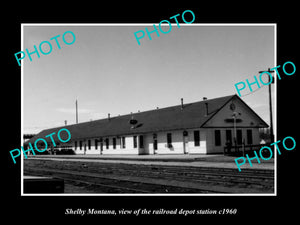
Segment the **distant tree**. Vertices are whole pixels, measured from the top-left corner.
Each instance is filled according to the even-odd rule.
[[[269,143],[271,141],[270,134],[270,128],[261,128],[259,131],[259,136],[262,141],[263,139],[265,143]]]

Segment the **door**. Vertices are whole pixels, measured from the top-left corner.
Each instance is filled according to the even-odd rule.
[[[158,143],[157,140],[157,135],[155,132],[153,135],[153,154],[157,154]]]
[[[144,151],[144,136],[143,135],[139,135],[138,138],[138,149],[139,155],[141,155],[145,154]]]

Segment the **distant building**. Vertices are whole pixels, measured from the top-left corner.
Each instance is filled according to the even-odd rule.
[[[201,101],[193,103],[183,104],[183,100],[180,105],[120,116],[106,118],[98,120],[65,126],[71,133],[71,140],[67,143],[60,143],[56,136],[53,136],[59,150],[68,148],[73,150],[77,154],[187,154],[208,154],[223,153],[224,147],[230,143],[231,146],[246,144],[247,145],[260,145],[259,128],[269,127],[249,106],[236,95],[230,96],[222,97],[208,100],[205,98]],[[41,138],[47,140],[49,149],[53,149],[53,144],[50,138],[45,138],[45,136],[57,131],[64,127],[58,127],[44,130],[28,141],[33,144],[36,139]],[[44,149],[41,145],[40,149]]]
[[[23,134],[23,142],[25,142],[29,140],[37,134]]]

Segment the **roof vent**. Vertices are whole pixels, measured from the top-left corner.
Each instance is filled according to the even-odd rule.
[[[205,106],[206,110],[205,117],[208,116],[208,104],[209,103],[205,102]]]
[[[183,109],[183,98],[181,98],[181,109]]]
[[[129,124],[131,124],[131,129],[137,128],[135,127],[138,121],[135,119],[134,119],[133,115],[131,115],[131,119],[129,120]],[[131,114],[132,114],[132,113],[131,112]]]
[[[207,97],[203,97],[203,101],[206,101],[207,99]]]

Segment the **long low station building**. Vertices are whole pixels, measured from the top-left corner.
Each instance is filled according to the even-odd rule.
[[[72,150],[76,154],[134,154],[138,155],[151,154],[208,154],[223,153],[225,144],[233,146],[245,144],[250,145],[256,145],[260,144],[259,129],[269,127],[242,99],[235,95],[231,95],[212,99],[203,98],[203,100],[198,102],[184,104],[182,99],[179,105],[147,111],[112,117],[110,116],[104,119],[97,120],[43,130],[27,142],[33,143],[39,138],[43,138],[48,142],[47,151],[51,152],[66,149]],[[54,132],[56,133],[63,128],[70,130],[71,138],[67,143],[63,143],[58,140],[57,135],[53,135],[53,142],[49,137],[45,139],[46,136]],[[43,150],[43,142],[38,142],[37,146]]]

